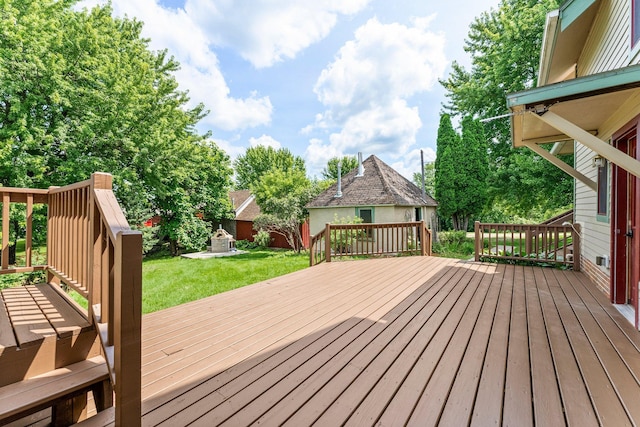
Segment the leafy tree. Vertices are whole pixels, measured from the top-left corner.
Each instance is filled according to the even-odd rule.
[[[465,49],[472,56],[472,67],[468,70],[454,61],[450,76],[441,82],[447,91],[449,102],[445,109],[455,115],[489,118],[505,114],[505,94],[533,87],[537,78],[540,50],[546,13],[558,7],[558,0],[503,0],[498,9],[483,14],[472,23],[466,40]],[[510,123],[508,119],[498,119],[487,122],[485,132],[490,138],[488,154],[490,163],[489,180],[489,197],[493,204],[510,206],[517,213],[526,217],[532,210],[544,210],[566,205],[572,194],[572,179],[547,161],[540,162],[538,157],[528,149],[511,149]],[[530,178],[534,176],[543,177],[532,187]],[[571,164],[572,156],[562,158]]]
[[[424,178],[425,190],[427,194],[433,197],[435,196],[435,162],[429,162],[424,164]],[[418,188],[422,188],[422,173],[417,172],[413,174],[413,182]]]
[[[345,156],[341,157],[334,157],[329,160],[326,167],[322,170],[322,179],[329,180],[334,182],[337,181],[338,175],[338,163],[342,162],[341,163],[341,175],[343,176],[352,170],[358,167],[358,159],[354,156]]]
[[[204,135],[196,133],[195,125],[206,113],[202,105],[189,109],[187,94],[178,91],[174,73],[180,65],[164,51],[153,52],[148,49],[148,41],[140,37],[142,23],[136,20],[112,18],[110,6],[98,6],[89,11],[75,11],[73,0],[0,0],[0,7],[3,24],[0,28],[0,183],[9,186],[45,188],[51,185],[63,185],[86,179],[95,171],[110,172],[114,177],[114,191],[133,227],[156,213],[162,214],[161,231],[175,243],[175,221],[190,223],[195,212],[203,212],[206,218],[225,216],[229,210],[226,193],[230,183],[231,169],[228,157]]]
[[[291,247],[299,252],[302,247],[302,237],[300,231],[300,227],[306,216],[305,206],[315,193],[312,184],[307,178],[304,172],[299,170],[286,170],[275,169],[265,172],[260,181],[250,187],[262,212],[254,221],[254,228],[257,230],[261,229],[284,236]]]
[[[290,171],[290,170],[306,172],[304,160],[300,156],[295,156],[286,148],[275,149],[272,147],[267,147],[260,145],[247,149],[244,155],[240,155],[234,162],[234,167],[236,175],[236,184],[235,185],[237,189],[249,189],[258,182],[265,173],[274,169],[282,171]]]

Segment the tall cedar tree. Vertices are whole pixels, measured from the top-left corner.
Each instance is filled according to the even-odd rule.
[[[449,102],[446,108],[453,115],[489,118],[506,113],[505,98],[508,93],[533,88],[537,79],[540,51],[546,14],[558,6],[558,0],[503,0],[497,9],[483,14],[472,23],[464,47],[471,56],[473,65],[468,70],[454,61],[450,76],[441,82],[446,89]],[[490,140],[489,147],[489,197],[493,205],[508,206],[509,213],[529,217],[533,214],[557,211],[572,202],[572,179],[550,163],[541,160],[529,149],[511,149],[510,119],[504,118],[490,121],[486,125],[485,131]],[[562,159],[572,165],[572,156],[567,156]]]
[[[462,139],[455,133],[456,138],[450,137],[451,143],[446,144],[437,160],[438,168],[436,174],[438,186],[436,194],[439,205],[440,215],[451,219],[454,230],[467,230],[470,219],[479,216],[485,207],[486,197],[487,161],[487,145],[482,125],[479,121],[467,116],[462,120]],[[444,120],[444,129],[448,130],[448,120]]]
[[[454,145],[459,141],[460,137],[453,127],[451,120],[451,116],[444,112],[440,117],[440,121],[437,135],[436,158],[434,163],[435,167],[434,189],[435,195],[435,199],[439,202],[438,212],[445,228],[447,227],[445,218],[450,218],[455,209],[455,197],[449,181],[450,174],[449,170],[451,166],[448,164],[442,164],[443,159],[447,160],[447,156],[452,153],[445,154],[450,147]]]

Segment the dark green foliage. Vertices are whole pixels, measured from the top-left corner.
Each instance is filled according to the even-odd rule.
[[[446,110],[455,115],[483,118],[495,117],[506,113],[506,94],[534,87],[537,80],[540,51],[546,14],[558,6],[557,0],[503,0],[498,9],[483,14],[472,23],[466,41],[465,50],[472,55],[472,67],[468,70],[454,62],[450,76],[441,82],[446,89],[449,102]],[[570,202],[572,195],[572,180],[549,162],[540,159],[528,149],[511,149],[510,119],[504,118],[486,122],[485,132],[488,137],[489,179],[488,196],[492,203],[509,207],[516,215],[529,216],[533,210],[553,210]],[[564,161],[573,162],[571,156]]]
[[[451,126],[450,118],[445,114],[441,118],[438,141],[439,141],[435,175],[436,183],[436,198],[439,203],[439,211],[441,216],[451,218],[453,226],[456,230],[466,230],[470,220],[479,216],[485,207],[487,190],[486,191],[488,169],[487,162],[487,143],[481,123],[469,117],[465,117],[462,122],[462,137],[460,138]]]

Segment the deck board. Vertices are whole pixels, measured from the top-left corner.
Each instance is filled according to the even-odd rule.
[[[640,393],[640,336],[581,273],[530,267],[478,263],[427,257],[401,257],[325,264],[143,317],[143,425],[152,425],[390,425],[598,425],[628,425],[640,423],[640,405],[633,405]]]

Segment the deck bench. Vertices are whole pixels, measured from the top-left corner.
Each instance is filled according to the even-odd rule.
[[[105,360],[102,356],[97,356],[24,380],[0,387],[0,425],[14,421],[50,407],[52,408],[51,419],[54,426],[67,426],[82,419],[86,414],[87,392],[93,392],[97,410],[100,411],[112,405],[112,396],[109,375]]]

